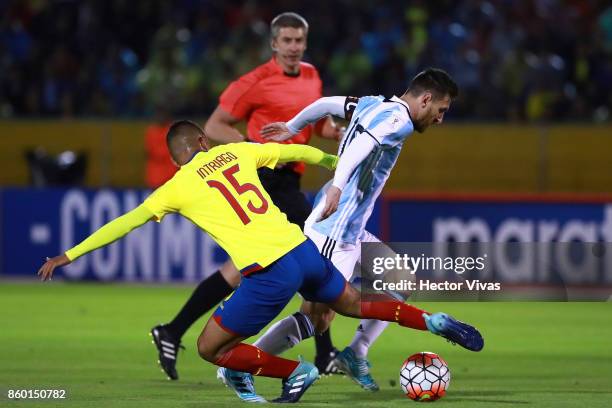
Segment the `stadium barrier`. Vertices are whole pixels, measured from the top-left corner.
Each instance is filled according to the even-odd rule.
[[[483,243],[489,253],[489,278],[516,288],[538,288],[534,296],[543,299],[543,289],[563,289],[564,295],[554,299],[606,300],[612,293],[612,195],[606,194],[577,195],[573,194],[530,194],[421,193],[387,192],[380,205],[380,237],[387,242],[432,243],[423,245],[430,251],[439,249],[438,243]]]
[[[592,246],[596,243],[612,242],[612,196],[602,195],[589,196],[514,194],[424,194],[390,192],[377,203],[367,228],[387,242],[507,242],[530,243],[574,242]],[[46,256],[52,256],[71,247],[109,220],[135,207],[150,191],[129,189],[26,189],[10,188],[0,190],[1,244],[1,274],[6,277],[33,277]],[[108,247],[86,255],[68,267],[59,271],[57,276],[72,280],[159,282],[194,282],[214,271],[226,258],[224,252],[207,236],[186,219],[175,215],[166,217],[159,225],[149,223]],[[612,251],[603,246],[578,248],[578,254],[560,254],[572,270],[582,270],[588,265],[588,273],[571,275],[574,285],[612,285]],[[518,283],[513,273],[521,273],[520,284],[546,284],[548,278],[534,271],[526,273],[510,268],[508,273],[502,274],[509,282]],[[534,259],[519,259],[512,262],[534,264]],[[520,256],[536,256],[528,251]],[[598,256],[585,255],[585,249]]]
[[[150,193],[146,190],[36,189],[0,189],[2,228],[2,275],[7,276],[33,276],[44,261],[45,257],[57,255],[76,244],[110,220],[135,207]],[[85,255],[67,267],[59,269],[56,276],[72,280],[126,281],[149,282],[195,282],[215,271],[227,257],[208,235],[204,234],[185,218],[173,214],[168,216],[158,226],[151,222],[133,231],[124,238],[104,248]]]

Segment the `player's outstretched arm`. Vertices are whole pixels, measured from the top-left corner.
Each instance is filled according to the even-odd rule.
[[[335,155],[326,153],[314,147],[308,145],[294,144],[278,144],[279,152],[279,157],[278,162],[285,163],[287,162],[300,161],[307,163],[321,166],[331,170],[335,169],[339,158]]]
[[[261,134],[264,139],[276,141],[283,141],[288,139],[300,132],[306,126],[315,122],[328,115],[332,115],[340,117],[344,117],[345,113],[344,109],[346,98],[345,96],[334,96],[321,98],[306,107],[287,123],[281,122],[277,122],[266,125],[261,129]]]
[[[142,225],[154,217],[153,213],[142,204],[131,211],[111,221],[100,228],[79,244],[64,253],[53,258],[48,258],[44,265],[39,269],[38,274],[43,281],[51,278],[56,267],[67,265],[82,255],[109,244],[124,236],[132,230]]]

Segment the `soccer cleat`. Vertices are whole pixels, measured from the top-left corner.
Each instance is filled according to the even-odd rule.
[[[254,380],[253,376],[249,373],[240,372],[222,367],[217,369],[217,378],[226,386],[234,391],[239,398],[243,401],[251,403],[266,403],[267,401],[262,397],[255,393]]]
[[[370,364],[367,359],[357,357],[352,348],[347,347],[337,355],[335,359],[336,363],[340,370],[344,372],[351,379],[365,390],[374,392],[379,390],[379,386],[372,377],[369,372]]]
[[[463,322],[459,321],[444,313],[436,313],[431,315],[423,314],[428,330],[434,334],[439,335],[447,339],[454,344],[458,344],[467,349],[473,351],[480,351],[484,346],[484,341],[479,331],[475,328]]]
[[[170,334],[162,324],[157,326],[153,327],[150,333],[153,339],[153,343],[156,347],[158,351],[159,363],[163,371],[168,377],[168,379],[174,380],[178,380],[178,374],[176,370],[176,362],[178,354],[178,349],[184,349],[179,340],[178,343]]]
[[[321,376],[326,376],[336,374],[341,374],[341,371],[335,361],[335,359],[339,352],[336,348],[332,348],[334,349],[327,355],[323,356],[315,355],[315,365],[319,371]]]
[[[319,377],[319,372],[315,365],[305,361],[300,356],[300,363],[287,379],[283,379],[282,389],[282,393],[280,397],[272,401],[276,403],[293,403],[298,402],[301,397],[306,391]]]

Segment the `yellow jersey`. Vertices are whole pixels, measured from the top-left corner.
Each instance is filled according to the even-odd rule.
[[[187,218],[210,235],[229,255],[237,267],[244,275],[264,268],[303,242],[306,238],[298,226],[289,222],[285,214],[278,209],[262,186],[257,174],[257,169],[265,166],[273,169],[279,158],[279,148],[277,144],[236,143],[217,146],[206,152],[199,152],[187,163],[181,167],[171,179],[157,189],[142,204],[153,213],[157,221],[161,221],[166,214],[176,212]]]

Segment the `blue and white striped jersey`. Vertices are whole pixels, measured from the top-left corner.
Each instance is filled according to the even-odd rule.
[[[364,160],[357,164],[342,192],[337,211],[326,219],[312,224],[313,229],[341,243],[354,244],[360,239],[375,203],[382,190],[399,155],[404,142],[414,129],[408,106],[404,101],[395,96],[389,99],[382,96],[366,96],[358,99],[347,96],[344,106],[345,114],[350,120],[347,130],[340,142],[338,154],[341,160],[348,147],[355,143],[371,150]],[[311,217],[318,215],[325,202],[325,192],[333,180],[321,189],[315,199],[315,208]]]

